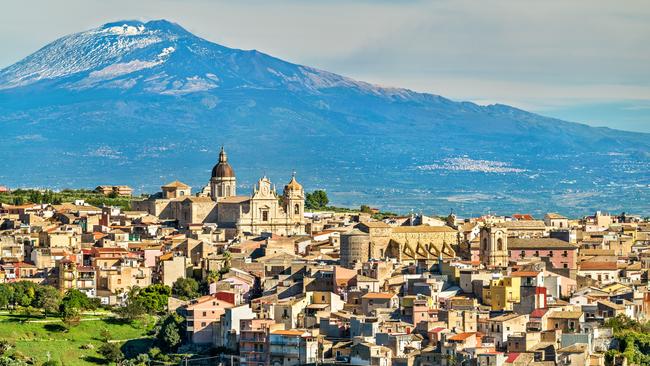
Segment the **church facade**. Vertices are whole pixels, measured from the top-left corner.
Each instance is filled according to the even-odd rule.
[[[271,234],[288,236],[305,234],[304,204],[305,196],[303,187],[298,183],[294,174],[284,188],[281,194],[278,194],[274,186],[266,176],[262,177],[255,186],[251,195],[237,195],[236,175],[228,160],[226,151],[222,148],[219,155],[219,161],[213,168],[209,182],[198,197],[189,195],[189,187],[179,182],[173,182],[162,187],[162,197],[152,197],[146,200],[133,202],[133,209],[146,211],[163,219],[176,219],[181,227],[186,227],[191,224],[216,223],[217,227],[225,231],[226,237],[230,238],[251,235],[267,235]]]

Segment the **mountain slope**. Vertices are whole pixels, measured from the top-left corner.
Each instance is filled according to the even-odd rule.
[[[162,20],[144,23],[135,21],[116,22],[58,39],[17,63],[0,71],[0,121],[5,132],[1,138],[0,182],[11,185],[90,186],[102,183],[125,183],[150,192],[170,178],[178,178],[198,187],[206,183],[219,146],[226,143],[244,186],[266,171],[279,178],[296,168],[309,188],[324,187],[331,191],[337,203],[355,205],[365,201],[396,209],[455,206],[458,194],[473,196],[477,208],[527,209],[536,199],[523,197],[534,193],[548,197],[547,208],[562,208],[567,190],[584,198],[566,209],[618,206],[602,186],[616,174],[615,183],[633,187],[630,199],[647,198],[647,175],[635,170],[648,164],[649,135],[588,126],[547,118],[503,105],[481,106],[399,88],[384,88],[309,67],[290,63],[256,51],[231,49],[196,37],[176,24]],[[484,166],[494,163],[517,167],[514,173],[492,172]],[[469,165],[458,164],[458,156],[470,160]],[[566,187],[557,182],[575,182]]]

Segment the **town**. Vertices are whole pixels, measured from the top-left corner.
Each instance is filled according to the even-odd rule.
[[[42,310],[44,318],[61,324],[61,338],[94,321],[88,314],[103,314],[125,324],[152,319],[142,337],[150,342],[135,351],[128,346],[130,337],[103,336],[104,340],[80,346],[99,363],[269,366],[322,365],[432,366],[573,365],[581,366],[650,364],[650,291],[647,284],[650,267],[650,223],[647,217],[625,213],[592,212],[582,217],[567,217],[555,212],[537,218],[525,213],[491,214],[478,217],[394,215],[365,206],[355,210],[330,208],[325,191],[306,193],[296,173],[288,174],[281,191],[264,175],[250,192],[242,192],[223,147],[206,185],[197,190],[179,181],[163,182],[159,193],[137,198],[127,185],[98,185],[91,197],[107,197],[100,205],[79,197],[67,203],[48,191],[0,205],[0,307],[12,313]],[[20,338],[24,353],[34,346],[31,363],[57,362],[37,355],[46,342],[30,345]],[[0,348],[17,363],[19,356],[4,349],[22,347],[18,343]],[[3,187],[0,198],[16,193]],[[15,323],[14,333],[28,323]]]

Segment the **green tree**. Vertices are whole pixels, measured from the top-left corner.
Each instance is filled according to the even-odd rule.
[[[108,361],[117,363],[124,359],[124,355],[120,349],[119,344],[110,342],[105,342],[97,351]]]
[[[37,287],[39,286],[34,283],[27,281],[20,281],[10,284],[13,288],[13,292],[12,301],[15,306],[22,306],[24,307],[31,306],[35,298]]]
[[[80,323],[81,317],[81,312],[78,308],[70,307],[72,306],[61,305],[60,315],[62,320],[68,327],[76,326]]]
[[[36,289],[36,293],[33,305],[38,308],[43,310],[45,317],[50,313],[55,313],[59,308],[61,301],[61,293],[55,288],[46,284],[45,286],[40,286]]]
[[[160,313],[164,311],[167,307],[169,297],[172,293],[172,289],[168,286],[161,284],[154,284],[143,288],[138,292],[138,296],[139,300],[148,312],[153,312]]]
[[[76,289],[69,289],[59,304],[60,315],[65,324],[69,326],[75,326],[79,324],[81,315],[81,311],[85,310],[92,309],[94,305],[83,292]]]
[[[323,209],[329,204],[329,200],[327,194],[324,190],[315,190],[314,192],[306,194],[305,205],[307,209]]]
[[[161,320],[161,324],[156,336],[156,340],[158,345],[162,350],[170,352],[175,352],[182,341],[181,333],[182,334],[181,326],[185,320],[177,314],[173,313],[168,315]]]
[[[66,293],[61,302],[61,306],[75,308],[79,310],[85,310],[93,308],[93,306],[86,294],[76,289],[69,289]]]
[[[364,204],[360,206],[360,212],[365,213],[372,213],[372,210],[370,206]]]
[[[137,286],[130,289],[127,295],[124,306],[115,309],[115,313],[121,318],[129,321],[133,321],[141,318],[146,315],[147,311],[143,304],[140,300],[139,295],[140,290]]]
[[[198,297],[199,295],[199,285],[197,281],[192,278],[180,278],[172,285],[172,294],[180,299],[187,300]]]
[[[0,308],[6,309],[10,303],[12,303],[13,299],[14,289],[10,284],[0,284]]]

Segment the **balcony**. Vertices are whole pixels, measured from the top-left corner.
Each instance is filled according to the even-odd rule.
[[[267,350],[262,348],[254,349],[256,348],[250,347],[240,347],[240,353],[262,354],[267,354]]]
[[[261,343],[265,343],[266,341],[266,337],[262,336],[258,337],[252,336],[240,336],[240,341],[243,342]]]

